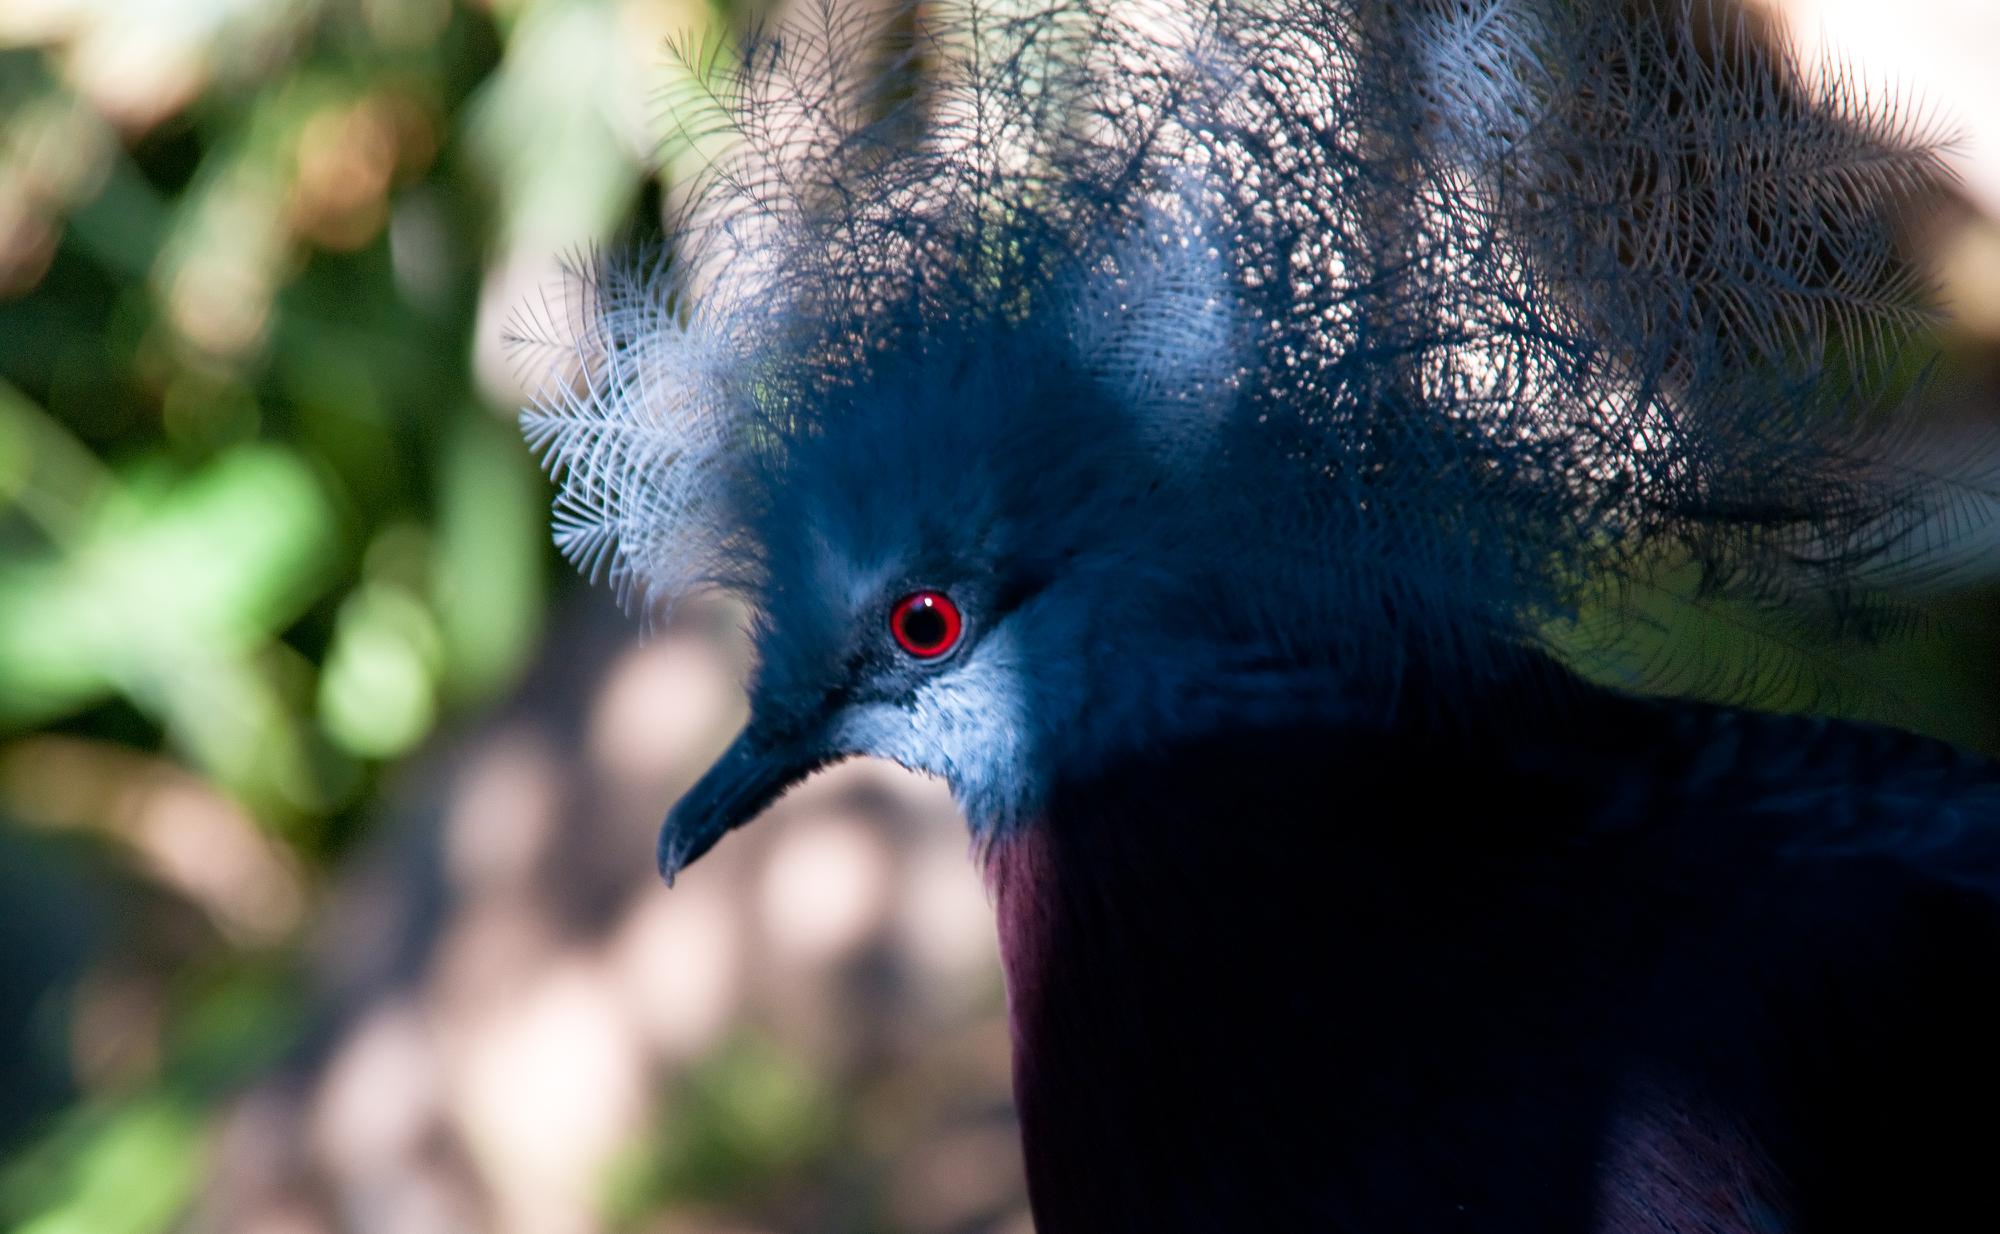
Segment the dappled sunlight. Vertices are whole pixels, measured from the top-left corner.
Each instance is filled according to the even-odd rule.
[[[2000,340],[2000,218],[1977,216],[1963,221],[1939,247],[1937,262],[1942,299],[1955,324],[1968,333],[1986,339]]]
[[[1965,189],[1988,215],[2000,216],[2000,79],[1993,71],[1996,52],[2000,52],[2000,9],[1985,0],[1914,0],[1904,3],[1884,3],[1880,0],[1752,0],[1756,6],[1778,14],[1786,24],[1809,74],[1835,75],[1868,98],[1926,118],[1957,139],[1945,153],[1946,162],[1963,180]]]
[[[522,1234],[566,1234],[598,1228],[592,1211],[603,1173],[617,1151],[642,1129],[647,1095],[644,1061],[635,1027],[601,968],[589,956],[563,956],[511,983],[509,997],[443,1030],[441,1057],[452,1093],[451,1115],[493,1195],[500,1230]]]
[[[831,1201],[829,1169],[861,1180],[898,1230],[974,1231],[1022,1205],[992,916],[960,822],[942,786],[883,764],[855,760],[814,776],[668,889],[650,874],[651,837],[671,800],[727,741],[742,709],[729,651],[709,641],[672,635],[634,644],[605,612],[585,624],[608,642],[592,676],[493,723],[423,779],[414,799],[437,803],[388,830],[357,895],[330,905],[324,931],[345,941],[326,979],[334,1038],[302,1078],[287,1071],[232,1100],[233,1119],[261,1118],[262,1135],[293,1146],[259,1171],[223,1158],[204,1204],[217,1221],[321,1221],[338,1230],[355,1210],[381,1211],[419,1231],[424,1215],[480,1212],[475,1228],[538,1234],[601,1230],[639,1194],[657,1229],[733,1229],[732,1205],[776,1215],[772,1230],[822,1228],[797,1214]],[[578,907],[568,891],[593,886],[602,900]],[[764,1093],[763,1067],[795,1077]]]
[[[444,854],[447,873],[459,894],[469,900],[485,896],[510,896],[524,893],[553,845],[559,842],[562,768],[557,750],[533,733],[522,731],[500,735],[476,754],[460,779],[457,797],[444,820]]]
[[[708,645],[694,638],[669,634],[649,644],[632,648],[617,661],[587,720],[586,740],[593,767],[623,783],[656,790],[661,783],[690,783],[724,747],[745,714],[737,675]]]
[[[0,864],[12,950],[0,967],[0,1048],[0,1227],[35,1234],[1028,1234],[993,909],[946,785],[867,759],[823,768],[665,888],[653,869],[660,823],[746,721],[740,611],[643,622],[573,579],[548,545],[548,489],[511,418],[546,359],[507,341],[543,315],[566,321],[561,261],[657,224],[718,148],[666,39],[714,36],[747,5],[692,0],[0,0]],[[1757,0],[1789,21],[1809,71],[1852,64],[1871,90],[1909,89],[1965,136],[1950,156],[1961,181],[1912,228],[1911,249],[1939,273],[1953,410],[2000,415],[2000,8],[1987,0]],[[1953,716],[1971,734],[1999,732],[1987,657],[1973,674],[1926,662],[1907,672],[1962,683]],[[1191,45],[1183,6],[1143,0],[1117,8],[1163,46]],[[1486,392],[1492,365],[1463,354],[1435,380]]]
[[[883,837],[860,823],[835,817],[794,824],[769,853],[756,892],[759,923],[774,952],[785,962],[829,963],[850,955],[879,932],[888,908],[889,857]]]
[[[443,1109],[443,1092],[430,1031],[422,1015],[407,1003],[387,1002],[370,1009],[340,1044],[320,1078],[308,1133],[313,1151],[338,1175],[363,1178],[393,1173],[418,1150]]]
[[[139,756],[122,747],[52,736],[27,740],[0,752],[0,799],[11,818],[40,827],[93,829],[122,845],[149,875],[202,909],[216,927],[240,946],[267,946],[287,938],[300,923],[306,906],[304,888],[293,858],[267,835],[247,812],[212,785],[166,761]]]
[[[739,908],[727,887],[703,881],[692,881],[668,894],[661,890],[642,896],[631,907],[612,942],[610,963],[648,1046],[666,1065],[686,1065],[716,1047],[740,1016],[743,1003],[744,942]]]

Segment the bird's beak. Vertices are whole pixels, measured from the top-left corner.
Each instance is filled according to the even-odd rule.
[[[717,762],[670,810],[658,841],[658,867],[669,885],[677,874],[709,850],[726,833],[752,820],[789,788],[825,763],[825,756],[809,753],[802,744],[767,740],[753,725],[739,736]]]

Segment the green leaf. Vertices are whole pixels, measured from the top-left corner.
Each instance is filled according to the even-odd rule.
[[[296,618],[329,582],[334,558],[330,512],[313,476],[297,458],[276,448],[246,445],[182,480],[140,482],[106,495],[73,545],[33,559],[0,563],[0,724],[41,723],[119,691],[154,713],[173,710],[172,697],[190,687],[189,673],[249,654]]]
[[[192,1199],[203,1157],[200,1119],[182,1101],[166,1096],[150,1096],[110,1110],[86,1108],[34,1151],[21,1157],[0,1180],[0,1211],[18,1218],[14,1234],[152,1234],[167,1228]]]
[[[435,551],[434,591],[443,645],[447,685],[460,697],[488,697],[510,682],[526,659],[540,630],[548,500],[545,484],[511,423],[504,423],[476,408],[461,415],[447,444],[439,476],[440,503]]]

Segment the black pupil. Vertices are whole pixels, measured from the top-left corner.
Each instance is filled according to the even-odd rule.
[[[947,635],[948,627],[945,617],[933,605],[911,605],[905,612],[903,619],[903,633],[910,643],[921,648],[931,648],[941,645]]]

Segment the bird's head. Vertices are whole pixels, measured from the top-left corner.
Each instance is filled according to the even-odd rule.
[[[595,262],[556,345],[565,363],[524,420],[559,480],[558,543],[646,603],[721,588],[747,603],[756,653],[747,729],[669,817],[659,856],[670,876],[815,768],[851,756],[878,756],[948,781],[982,840],[1031,818],[1059,776],[1215,726],[1281,722],[1304,709],[1384,725],[1410,678],[1456,682],[1537,646],[1589,583],[1625,582],[1662,556],[1694,561],[1712,586],[1781,597],[1838,578],[1872,547],[1910,538],[1909,501],[1859,473],[1860,438],[1826,435],[1810,359],[1836,329],[1879,342],[1907,296],[1879,206],[1928,167],[1840,90],[1788,94],[1781,57],[1689,28],[1693,11],[1667,4],[1657,30],[1618,7],[1536,0],[1402,7],[1371,0],[1159,6],[1128,0],[1072,0],[1030,20],[985,0],[910,2],[881,27],[841,22],[751,47],[720,101],[740,141],[661,250]],[[1663,207],[1683,175],[1701,184]]]
[[[1153,744],[1202,721],[1190,685],[1252,692],[1278,656],[1243,619],[1255,604],[1228,605],[1229,572],[1209,571],[1221,497],[1147,436],[1125,386],[1080,363],[1067,330],[985,320],[965,331],[931,329],[898,341],[895,358],[813,392],[811,418],[838,431],[791,432],[737,458],[741,470],[724,499],[741,522],[732,538],[755,651],[749,723],[717,765],[676,806],[661,836],[660,865],[670,876],[815,768],[853,756],[882,758],[946,781],[983,842],[1032,816],[1053,778],[1131,746]]]

